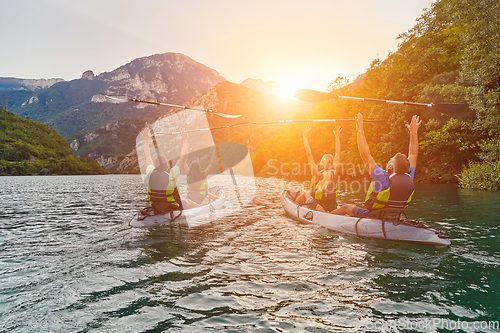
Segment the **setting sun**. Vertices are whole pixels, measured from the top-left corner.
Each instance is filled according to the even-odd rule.
[[[292,99],[293,97],[293,95],[296,90],[295,88],[288,87],[284,86],[280,91],[278,95],[283,99]]]
[[[284,76],[286,77],[279,77],[273,80],[279,84],[280,88],[278,91],[277,95],[281,98],[285,100],[289,100],[294,98],[293,95],[297,90],[307,88],[301,81],[289,76]]]

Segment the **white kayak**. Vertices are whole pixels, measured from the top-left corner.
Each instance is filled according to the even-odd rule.
[[[393,222],[391,220],[385,221],[379,219],[368,217],[352,217],[321,212],[309,209],[304,206],[299,206],[293,203],[294,191],[285,190],[281,196],[281,203],[286,212],[294,218],[300,221],[318,225],[334,231],[355,235],[361,237],[411,243],[434,247],[445,247],[451,244],[448,237],[444,235],[436,228],[431,227],[420,221],[415,221],[403,218]]]
[[[197,221],[192,225],[199,225],[204,224],[199,220],[204,218],[205,222],[210,222],[210,214],[220,209],[224,206],[225,196],[223,189],[217,186],[210,189],[210,192],[216,195],[216,199],[212,200],[209,204],[194,208],[188,209],[181,211],[175,211],[160,215],[154,215],[153,209],[144,209],[135,215],[129,223],[130,226],[137,227],[144,227],[164,224],[174,222],[184,222],[191,226],[190,221]]]

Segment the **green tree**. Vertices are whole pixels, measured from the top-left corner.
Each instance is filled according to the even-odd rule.
[[[17,116],[7,111],[0,107],[0,175],[18,175],[45,174],[102,174],[108,172],[92,159],[80,159],[73,157],[72,151],[64,139],[53,129],[41,123]]]

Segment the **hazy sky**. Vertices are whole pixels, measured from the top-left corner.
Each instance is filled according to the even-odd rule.
[[[182,53],[216,70],[228,80],[239,83],[249,77],[276,81],[291,89],[310,88],[323,90],[338,76],[352,77],[365,72],[372,60],[379,56],[382,60],[397,49],[397,36],[413,27],[416,20],[430,4],[431,0],[310,0],[298,1],[254,0],[250,1],[220,0],[205,1],[199,0],[139,0],[0,0],[0,77],[39,78],[63,78],[67,80],[79,78],[83,72],[90,69],[96,74],[112,70],[139,57],[168,52]]]

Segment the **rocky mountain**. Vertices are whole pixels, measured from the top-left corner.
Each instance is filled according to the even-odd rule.
[[[152,101],[167,102],[174,104],[182,104],[188,101],[194,96],[204,92],[218,83],[226,80],[218,72],[205,66],[182,54],[176,53],[165,53],[139,58],[110,72],[106,72],[96,76],[95,80],[108,83],[100,92],[112,96],[125,96]],[[102,96],[97,94],[92,97],[92,102],[102,102]]]
[[[166,53],[139,58],[110,72],[106,72],[96,76],[91,70],[84,72],[80,79],[58,82],[49,87],[31,91],[27,90],[17,90],[10,86],[9,90],[0,91],[0,105],[8,105],[9,111],[47,124],[66,137],[79,132],[85,132],[103,126],[112,121],[132,117],[142,117],[152,122],[166,112],[165,108],[132,103],[117,103],[106,98],[105,95],[133,98],[176,104],[184,104],[194,96],[203,92],[225,79],[216,71],[205,66],[182,54],[176,53]]]
[[[17,91],[21,90],[28,91],[33,91],[48,88],[56,83],[65,81],[61,78],[43,79],[24,79],[4,77],[0,77],[0,90],[3,91],[13,91],[11,90]]]

